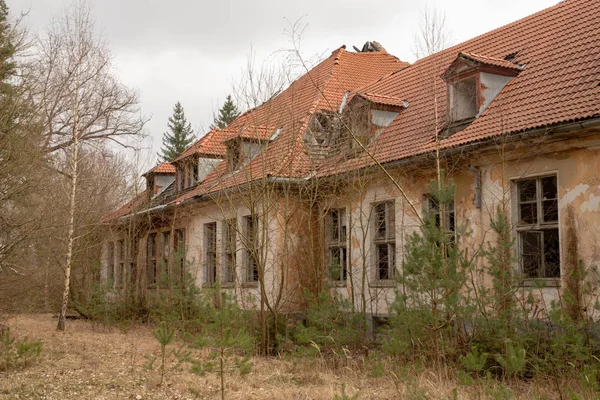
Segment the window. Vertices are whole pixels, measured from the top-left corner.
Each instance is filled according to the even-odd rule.
[[[234,171],[238,169],[241,165],[242,160],[240,148],[241,144],[239,139],[236,139],[229,142],[227,148],[228,146],[228,156],[229,170]]]
[[[117,262],[115,274],[115,287],[124,287],[125,261],[125,244],[124,240],[119,240],[117,243]]]
[[[557,176],[546,176],[537,178],[520,180],[516,182],[517,194],[517,230],[521,271],[527,278],[560,278],[560,258],[559,241]]]
[[[191,176],[192,185],[195,185],[198,181],[199,172],[199,168],[198,161],[195,161],[195,164],[193,165],[192,172],[192,178]]]
[[[445,207],[445,228],[448,233],[454,233],[456,229],[454,205],[454,201],[452,200],[444,205]],[[439,227],[441,226],[441,212],[440,207],[438,203],[433,197],[434,196],[427,194],[429,195],[425,195],[427,211],[433,214],[436,222],[436,226]]]
[[[185,262],[186,258],[185,243],[185,229],[176,229],[174,232],[174,238],[173,247],[174,253],[173,278],[180,279],[183,283],[183,278],[185,274]]]
[[[347,252],[347,219],[345,209],[331,209],[328,214],[326,231],[327,253],[327,259],[330,275],[333,280],[340,281],[345,281],[347,278],[347,267],[348,263]]]
[[[462,80],[452,83],[450,87],[450,113],[452,121],[460,121],[476,117],[478,109],[477,104],[477,79],[473,77],[471,78]]]
[[[233,283],[235,279],[236,257],[236,219],[225,220],[223,224],[223,276],[222,278],[224,283]]]
[[[127,251],[129,266],[129,281],[133,287],[136,281],[136,262],[137,248],[138,244],[135,239],[130,239],[128,243],[128,253]]]
[[[115,263],[114,255],[115,257],[114,251],[115,249],[114,242],[110,242],[108,243],[107,254],[107,272],[106,277],[107,281],[112,283],[114,279],[114,261]]]
[[[170,249],[170,231],[164,231],[161,235],[161,246],[159,270],[159,276],[167,278],[169,277],[169,270],[168,265],[169,267]]]
[[[371,134],[371,113],[369,107],[364,106],[351,109],[347,117],[347,127],[351,132],[348,133],[350,148],[353,150],[358,151],[362,150],[361,144],[366,147],[370,144]]]
[[[183,169],[179,168],[177,168],[176,172],[176,176],[177,190],[182,190],[184,187],[184,173]]]
[[[152,233],[148,235],[147,242],[147,285],[154,285],[157,281],[157,233]]]
[[[205,273],[204,282],[209,285],[214,285],[216,281],[216,266],[217,262],[216,245],[216,222],[204,224],[205,257]]]
[[[257,282],[259,278],[257,255],[258,249],[257,220],[256,216],[247,216],[243,218],[244,228],[244,245],[245,249],[244,253],[245,279],[246,282]]]
[[[393,200],[386,202],[378,203],[373,206],[374,218],[374,232],[373,239],[375,251],[376,267],[376,279],[382,280],[393,279],[395,267],[395,209]]]

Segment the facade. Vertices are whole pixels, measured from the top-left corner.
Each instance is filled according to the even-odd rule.
[[[348,52],[343,46],[271,100],[245,113],[225,129],[210,131],[170,165],[161,165],[145,174],[149,189],[105,219],[108,230],[103,260],[105,277],[119,288],[129,288],[141,299],[148,290],[160,290],[189,272],[198,286],[218,286],[233,293],[244,307],[264,307],[280,311],[298,311],[306,307],[306,292],[317,292],[327,284],[367,314],[385,315],[398,287],[396,279],[403,267],[406,238],[420,227],[423,212],[430,211],[447,231],[462,230],[458,246],[474,255],[496,240],[490,224],[499,206],[510,216],[513,240],[515,290],[525,294],[534,291],[541,306],[560,297],[568,274],[581,263],[592,268],[600,259],[600,45],[600,1],[570,0],[408,65],[389,54],[378,44],[363,47],[364,52]],[[436,178],[439,164],[456,188],[454,199],[441,210],[430,194],[429,183]],[[490,280],[482,267],[475,278],[484,285]]]

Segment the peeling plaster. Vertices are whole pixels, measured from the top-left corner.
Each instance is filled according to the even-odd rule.
[[[599,210],[600,202],[600,197],[590,194],[590,195],[588,200],[583,202],[580,208],[581,212],[596,212]]]
[[[580,195],[585,193],[590,186],[587,184],[578,184],[572,189],[567,191],[560,197],[559,202],[559,208],[563,208],[572,203]]]

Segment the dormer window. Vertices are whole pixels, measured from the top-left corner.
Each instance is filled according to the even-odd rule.
[[[408,105],[407,101],[392,96],[369,93],[357,93],[346,108],[343,118],[344,122],[343,126],[342,139],[348,143],[349,147],[349,157],[357,154],[365,147],[370,146],[377,138],[395,119]]]
[[[445,128],[448,135],[465,128],[475,119],[481,115],[509,82],[522,70],[523,66],[514,62],[514,58],[509,60],[477,55],[470,53],[459,53],[457,57],[440,77],[448,83],[448,120]]]
[[[242,159],[240,146],[242,141],[238,139],[234,139],[227,144],[229,171],[235,171],[241,167]]]
[[[234,136],[227,139],[223,142],[227,148],[227,159],[229,171],[232,172],[238,170],[244,165],[250,162],[253,158],[257,156],[270,141],[275,139],[279,134],[280,130],[274,128],[262,126],[249,126],[243,128]]]
[[[452,122],[461,121],[474,118],[476,117],[479,108],[477,92],[477,79],[474,77],[470,77],[453,83],[449,85],[450,118]]]

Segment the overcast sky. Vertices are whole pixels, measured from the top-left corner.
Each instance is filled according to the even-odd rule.
[[[91,0],[97,26],[108,41],[121,81],[139,91],[142,111],[152,118],[148,125],[149,141],[145,144],[156,152],[160,148],[162,135],[175,102],[180,100],[192,125],[199,130],[209,125],[214,111],[220,107],[246,62],[251,46],[255,52],[257,61],[265,59],[274,51],[290,47],[289,38],[285,33],[292,22],[302,18],[307,25],[302,42],[302,51],[305,56],[329,53],[343,44],[349,49],[354,45],[360,48],[367,41],[379,41],[389,52],[406,61],[414,61],[412,39],[418,28],[419,12],[427,3],[413,0],[299,0],[293,1],[263,0]],[[555,4],[558,0],[439,0],[427,2],[429,6],[446,13],[446,23],[456,44]],[[12,14],[29,10],[28,25],[35,31],[44,30],[51,17],[72,0],[6,0]]]

